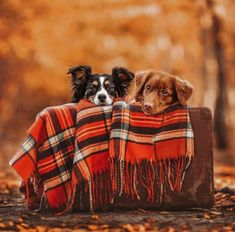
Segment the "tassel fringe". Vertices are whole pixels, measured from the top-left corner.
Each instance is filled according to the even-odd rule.
[[[180,192],[184,180],[185,172],[191,161],[191,157],[183,157],[181,156],[177,158],[155,161],[144,160],[140,162],[133,163],[120,160],[110,160],[110,170],[100,173],[94,174],[88,181],[82,180],[82,182],[75,185],[74,192],[76,192],[70,202],[70,206],[73,205],[72,208],[77,211],[90,210],[91,213],[98,210],[106,211],[113,203],[115,198],[124,195],[133,200],[139,200],[146,195],[146,201],[150,203],[156,203],[160,205],[163,201],[167,187],[172,191]],[[88,204],[90,208],[87,209]]]

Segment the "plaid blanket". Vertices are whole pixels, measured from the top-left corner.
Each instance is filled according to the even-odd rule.
[[[129,105],[122,101],[118,101],[112,106],[96,106],[88,101],[83,100],[76,104],[68,104],[56,107],[48,107],[38,115],[35,122],[29,130],[29,136],[11,160],[10,165],[19,173],[23,180],[22,190],[25,194],[28,207],[32,209],[46,207],[56,211],[71,210],[75,205],[81,209],[85,208],[86,202],[82,199],[89,198],[90,211],[106,208],[112,203],[114,196],[123,194],[139,198],[137,185],[141,184],[147,191],[149,201],[160,200],[164,192],[164,186],[168,183],[173,191],[179,191],[184,177],[184,173],[193,155],[193,134],[187,108],[177,105],[170,107],[163,113],[153,116],[147,116],[141,111],[140,106]],[[159,192],[153,191],[157,184]]]
[[[17,152],[10,161],[10,165],[15,169],[22,179],[22,185],[20,189],[25,195],[27,206],[31,209],[38,209],[42,207],[47,207],[56,211],[60,211],[67,207],[68,202],[70,202],[73,190],[71,178],[72,174],[73,163],[75,147],[76,117],[77,113],[84,108],[94,107],[95,105],[85,100],[77,104],[69,104],[53,107],[48,107],[38,114],[34,123],[28,131],[28,137]]]
[[[75,155],[73,161],[74,166],[73,167],[72,176],[74,187],[79,186],[76,191],[81,192],[76,196],[81,196],[84,187],[87,189],[90,201],[89,203],[91,212],[95,209],[106,209],[110,202],[112,194],[111,187],[110,169],[109,160],[109,139],[112,120],[112,106],[97,106],[78,112],[77,117],[77,124],[75,140]],[[84,204],[80,198],[80,207],[82,210]],[[70,206],[73,207],[74,198]]]
[[[146,190],[149,201],[161,203],[165,187],[167,183],[172,191],[179,191],[181,188],[186,168],[187,168],[194,153],[193,132],[187,107],[176,104],[169,107],[163,112],[153,116],[146,115],[141,111],[141,107],[137,105],[130,105],[120,101],[113,106],[113,118],[111,131],[109,152],[111,163],[112,181],[114,194],[126,194],[139,199],[138,187],[138,183],[142,185]]]

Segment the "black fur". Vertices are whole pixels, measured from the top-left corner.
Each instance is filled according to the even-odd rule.
[[[114,82],[116,86],[119,98],[120,97],[124,97],[127,93],[127,91],[131,81],[133,80],[134,76],[134,74],[125,68],[123,67],[114,67],[112,70],[112,75],[114,79]]]
[[[113,93],[109,93],[114,97],[124,97],[127,93],[128,88],[130,84],[130,83],[134,77],[134,74],[125,68],[121,67],[114,67],[112,70],[112,75],[108,74],[92,74],[91,67],[89,66],[83,65],[79,65],[81,66],[72,67],[69,69],[68,74],[71,74],[72,85],[73,93],[72,102],[74,103],[78,102],[82,99],[86,98],[88,99],[89,97],[87,93],[89,92],[88,90],[88,86],[92,79],[97,78],[101,76],[106,76],[113,79],[114,86],[115,84]]]
[[[67,74],[71,74],[72,84],[73,93],[72,102],[75,103],[84,98],[85,92],[86,92],[87,84],[88,79],[91,74],[91,70],[92,71],[90,66],[83,65],[79,65],[81,66],[72,67],[68,70]]]

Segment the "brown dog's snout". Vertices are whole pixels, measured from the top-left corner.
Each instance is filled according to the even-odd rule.
[[[144,103],[144,110],[148,112],[152,110],[153,108],[153,104],[149,103]]]

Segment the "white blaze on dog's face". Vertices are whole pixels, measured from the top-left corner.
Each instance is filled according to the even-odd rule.
[[[98,86],[96,94],[95,94],[93,102],[97,105],[108,105],[112,104],[114,96],[113,96],[107,92],[110,86],[110,82],[107,77],[102,76],[98,78]]]
[[[85,98],[90,100],[90,101],[95,103],[97,105],[111,105],[113,102],[114,98],[118,97],[117,96],[117,94],[114,82],[113,81],[113,77],[110,75],[105,74],[103,75],[94,75],[91,77],[90,78],[87,85],[87,89],[85,93]]]

